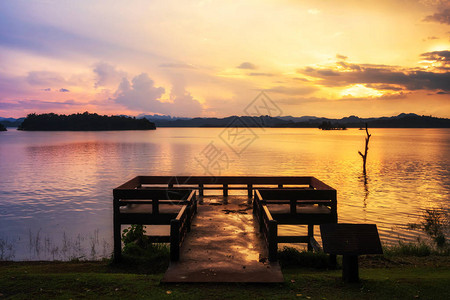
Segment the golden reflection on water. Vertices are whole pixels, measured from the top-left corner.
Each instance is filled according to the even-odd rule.
[[[211,175],[205,167],[198,162],[204,159],[205,149],[213,145],[228,157],[227,163],[215,169],[213,175],[314,176],[338,190],[338,214],[340,222],[377,223],[383,242],[396,242],[399,238],[411,241],[419,234],[405,229],[407,223],[416,222],[425,208],[447,207],[450,199],[450,129],[368,129],[372,135],[370,139],[366,179],[362,172],[362,162],[357,150],[363,150],[365,132],[354,129],[343,131],[321,131],[316,129],[272,128],[252,129],[258,137],[245,150],[237,154],[220,136],[223,128],[160,128],[154,131],[106,132],[28,132],[10,131],[0,136],[0,235],[10,236],[13,231],[22,234],[30,228],[41,228],[51,236],[60,236],[64,232],[76,234],[85,231],[86,227],[99,229],[107,240],[111,239],[111,194],[114,187],[137,175]],[[288,227],[287,231],[299,231]]]

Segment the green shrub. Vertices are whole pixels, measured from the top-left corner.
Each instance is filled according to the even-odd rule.
[[[438,248],[442,250],[448,249],[448,245],[446,237],[446,233],[450,232],[450,215],[446,210],[442,209],[426,209],[423,214],[422,219],[419,223],[412,223],[408,224],[408,229],[417,229],[421,230],[427,234],[431,238]]]
[[[330,264],[328,255],[322,252],[300,251],[294,248],[290,247],[284,247],[283,249],[278,251],[278,257],[280,265],[284,268],[289,267],[303,267],[323,269],[333,267]]]
[[[145,233],[143,225],[132,225],[128,229],[124,229],[122,235],[122,241],[124,244],[122,255],[122,260],[119,265],[134,272],[143,273],[154,273],[163,272],[168,267],[170,255],[170,250],[168,246],[164,244],[151,243]]]

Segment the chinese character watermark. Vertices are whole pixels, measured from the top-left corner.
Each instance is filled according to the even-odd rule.
[[[228,168],[229,160],[227,153],[222,150],[215,145],[212,140],[200,153],[195,159],[205,171],[205,173],[211,175],[217,174],[217,176],[221,176],[221,171]]]
[[[274,117],[282,115],[282,110],[277,106],[275,102],[270,99],[264,91],[261,91],[258,95],[252,102],[248,104],[244,111],[246,115],[255,117],[266,116]]]
[[[219,134],[219,138],[237,155],[240,156],[259,136],[249,127],[245,123],[241,118],[237,117]]]

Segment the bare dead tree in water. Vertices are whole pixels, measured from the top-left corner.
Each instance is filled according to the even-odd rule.
[[[369,140],[371,136],[368,131],[368,125],[369,124],[365,123],[365,130],[367,135],[365,139],[365,150],[363,155],[359,150],[358,152],[361,156],[363,160],[363,172],[365,176],[366,174],[366,163],[367,159],[368,149]]]

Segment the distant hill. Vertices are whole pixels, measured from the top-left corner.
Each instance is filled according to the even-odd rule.
[[[151,130],[156,129],[155,124],[145,119],[139,119],[123,116],[101,116],[97,114],[91,114],[86,112],[82,114],[60,115],[52,113],[46,114],[29,114],[18,128],[18,130],[33,131],[95,131],[118,130]]]
[[[230,126],[237,127],[276,127],[289,124],[292,124],[292,121],[288,121],[277,118],[266,116],[255,117],[247,116],[229,116],[231,117],[219,118],[207,118],[177,119],[173,120],[159,119],[148,119],[153,122],[159,127],[226,127]]]
[[[7,131],[6,127],[2,124],[0,124],[0,131]]]
[[[261,116],[257,117],[249,116],[233,116],[222,118],[197,118],[175,117],[168,115],[149,115],[141,114],[136,119],[146,119],[158,127],[226,127],[230,126],[237,127],[274,127],[297,128],[317,128],[325,123],[337,128],[358,128],[363,127],[366,122],[370,128],[450,128],[450,119],[444,118],[438,118],[430,116],[421,116],[411,113],[407,114],[403,113],[392,117],[368,118],[362,118],[355,116],[351,116],[338,119],[324,118],[312,116],[295,117],[291,116],[272,117],[268,116]],[[17,127],[22,123],[25,118],[14,119],[14,118],[0,118],[0,123],[7,127]],[[114,118],[126,118],[133,119],[127,116],[117,116]],[[86,129],[66,129],[69,130],[88,130]],[[99,130],[117,130],[115,129],[96,129]]]
[[[298,117],[287,116],[279,117],[262,116],[258,117],[242,116],[234,116],[223,118],[190,118],[162,118],[159,116],[155,119],[150,116],[146,116],[149,120],[153,122],[159,127],[226,127],[230,126],[237,127],[274,127],[297,128],[319,128],[322,124],[326,123],[337,128],[343,127],[350,128],[358,128],[363,127],[366,122],[370,128],[450,128],[450,119],[427,116],[421,116],[414,114],[406,114],[402,113],[397,116],[376,118],[360,118],[356,116],[351,116],[338,119],[322,118],[310,116]]]
[[[397,116],[376,118],[360,118],[356,116],[352,116],[339,119],[335,119],[319,118],[311,120],[307,122],[296,122],[283,127],[294,127],[298,128],[313,127],[317,127],[324,122],[331,123],[337,127],[344,126],[348,128],[362,128],[366,122],[370,128],[450,128],[450,119],[444,118],[438,118],[430,116],[420,116],[412,113],[408,114],[401,113]]]
[[[11,118],[4,118],[0,117],[0,124],[1,124],[5,127],[17,127],[22,123],[25,118],[17,118],[19,119]]]

